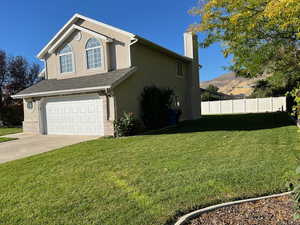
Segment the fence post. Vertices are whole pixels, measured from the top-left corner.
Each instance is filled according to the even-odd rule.
[[[284,98],[283,111],[287,111],[287,97],[285,96]]]
[[[273,98],[272,96],[270,100],[271,102],[271,112],[274,112],[273,103]]]
[[[221,100],[219,100],[219,101],[220,114],[222,114],[222,109],[221,107],[222,103],[221,105]]]
[[[256,102],[257,112],[259,112],[259,100],[260,99],[256,98]]]
[[[244,113],[248,112],[246,110],[246,98],[244,98]]]
[[[232,104],[231,109],[232,111],[230,112],[234,113],[234,100],[232,98],[231,103]]]

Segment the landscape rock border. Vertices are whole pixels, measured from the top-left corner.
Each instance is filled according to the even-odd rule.
[[[261,200],[270,198],[274,198],[283,196],[291,194],[293,192],[284,192],[286,193],[277,194],[266,196],[254,198],[247,199],[235,201],[227,202],[228,203],[223,203],[211,206],[197,210],[196,210],[185,215],[179,218],[175,224],[173,225],[182,225],[186,224],[192,219],[204,213],[215,210],[221,208],[225,207],[239,204],[249,202]]]

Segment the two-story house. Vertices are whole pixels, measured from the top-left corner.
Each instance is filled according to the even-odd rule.
[[[141,92],[145,86],[155,85],[159,87],[167,87],[173,89],[183,112],[182,116],[183,120],[199,118],[200,114],[199,70],[197,36],[191,33],[184,33],[184,41],[185,57],[143,38],[139,36],[78,14],[75,14],[37,55],[44,62],[45,66],[42,72],[44,80],[18,93],[13,97],[23,99],[24,105],[24,113],[23,132],[39,134],[80,135],[97,135],[101,136],[113,134],[113,121],[121,117],[124,112],[132,112],[137,116],[141,115],[139,105]]]

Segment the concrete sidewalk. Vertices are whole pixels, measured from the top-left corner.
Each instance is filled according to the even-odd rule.
[[[63,147],[70,145],[75,144],[82,142],[99,138],[95,136],[78,136],[44,135],[34,135],[19,133],[20,134],[7,135],[2,137],[14,138],[18,138],[16,140],[0,143],[0,163],[2,163],[30,156],[46,152]]]

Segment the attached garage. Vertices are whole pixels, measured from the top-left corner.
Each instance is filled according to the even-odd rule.
[[[100,95],[87,95],[64,97],[57,97],[49,98],[45,99],[44,106],[44,131],[46,134],[59,135],[91,135],[104,136],[103,100],[98,96]]]
[[[23,99],[24,109],[23,131],[26,133],[58,135],[83,135],[109,136],[114,135],[113,121],[115,120],[117,106],[115,101],[114,88],[136,71],[135,67],[122,69],[105,73],[62,79],[49,79],[43,80],[36,84],[12,96],[17,99]]]

